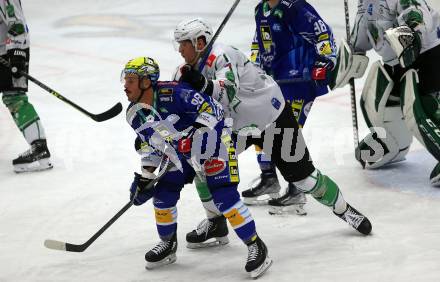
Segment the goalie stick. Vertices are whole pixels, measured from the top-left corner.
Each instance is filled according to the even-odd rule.
[[[365,167],[365,162],[361,158],[361,153],[359,148],[359,144],[358,123],[357,116],[356,99],[355,84],[354,77],[349,80],[350,89],[351,105],[352,118],[353,134],[353,140],[355,148],[355,157],[361,164],[364,169]],[[348,0],[344,0],[345,23],[347,43],[350,45],[350,30],[349,11]]]
[[[133,201],[137,194],[137,190],[132,200],[125,204],[123,208],[116,213],[112,218],[91,237],[85,243],[81,244],[74,244],[57,240],[47,239],[44,242],[44,246],[49,249],[65,251],[72,252],[83,252],[98,238],[121,216],[133,205]],[[169,158],[167,158],[166,163],[163,167],[164,167],[159,173],[157,177],[150,182],[145,189],[150,189],[154,185],[162,178],[173,165]]]
[[[98,122],[101,122],[112,118],[116,116],[121,112],[123,108],[121,103],[119,102],[108,110],[102,113],[98,114],[94,114],[89,112],[60,94],[46,85],[30,75],[26,72],[20,71],[19,73],[24,76],[28,79],[57,98],[73,107],[81,112],[87,116]],[[0,57],[0,63],[9,68],[10,66],[9,62],[3,58]]]

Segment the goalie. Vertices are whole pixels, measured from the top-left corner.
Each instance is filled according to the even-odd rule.
[[[371,131],[360,143],[356,155],[359,161],[364,162],[367,168],[373,169],[404,160],[412,141],[414,135],[421,143],[436,159],[440,161],[440,76],[437,71],[440,60],[440,15],[428,5],[426,1],[418,0],[359,0],[357,15],[350,39],[352,48],[344,41],[339,52],[337,71],[333,87],[341,87],[347,84],[350,78],[358,78],[362,76],[368,64],[368,58],[364,55],[367,50],[374,49],[382,58],[382,62],[375,62],[371,67],[361,97],[360,104],[364,118]],[[430,180],[432,185],[440,185],[440,164],[437,164],[431,173]]]

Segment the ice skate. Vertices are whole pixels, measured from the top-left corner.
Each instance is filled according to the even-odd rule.
[[[272,215],[279,215],[293,213],[300,215],[308,215],[304,208],[305,203],[306,204],[307,200],[304,193],[298,190],[294,184],[289,183],[286,194],[279,198],[269,200],[268,203],[270,207],[268,212]]]
[[[264,274],[271,265],[272,263],[272,259],[268,257],[268,253],[267,248],[263,241],[257,236],[256,240],[248,244],[248,256],[246,265],[245,270],[250,274],[251,278],[256,279],[260,276]]]
[[[46,140],[44,139],[38,139],[31,143],[31,148],[23,153],[17,158],[13,160],[14,171],[17,173],[46,170],[53,167],[50,160],[50,153],[47,147]]]
[[[214,218],[209,219],[205,219],[200,222],[196,229],[186,234],[187,248],[193,249],[210,247],[228,244],[229,240],[227,236],[228,234],[228,229],[225,217],[223,216],[219,216]]]
[[[147,262],[146,269],[152,269],[157,268],[161,266],[170,264],[176,262],[177,238],[175,232],[173,236],[170,240],[165,241],[161,241],[153,248],[145,254],[145,259]]]
[[[371,223],[368,218],[355,209],[347,203],[347,207],[346,211],[342,214],[339,214],[335,213],[335,216],[336,215],[345,221],[351,226],[361,233],[365,235],[367,235],[371,233],[372,227]]]
[[[256,205],[267,204],[269,199],[274,198],[278,198],[279,196],[280,186],[277,177],[275,173],[261,173],[260,177],[254,180],[251,188],[246,190],[242,192],[243,202],[248,205]],[[258,184],[255,183],[259,180]]]

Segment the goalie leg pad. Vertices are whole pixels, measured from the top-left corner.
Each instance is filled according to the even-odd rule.
[[[369,60],[367,56],[359,54],[353,54],[352,48],[348,45],[345,39],[343,39],[339,48],[337,59],[336,67],[332,73],[332,78],[329,85],[332,90],[336,88],[344,87],[348,83],[351,78],[355,79],[363,76],[365,72],[368,65]]]
[[[402,112],[399,106],[399,100],[395,101],[395,97],[390,95],[395,84],[380,62],[375,62],[372,66],[366,81],[365,85],[369,85],[362,92],[360,104],[362,112],[366,122],[370,129],[371,133],[361,141],[358,150],[360,150],[360,158],[367,163],[366,167],[371,169],[378,168],[391,163],[404,160],[412,141],[412,137],[404,122]]]
[[[436,159],[440,161],[440,128],[437,126],[438,122],[427,114],[423,106],[421,96],[419,95],[418,86],[419,81],[417,71],[411,69],[406,72],[401,81],[401,100],[404,119],[408,127],[413,134]]]

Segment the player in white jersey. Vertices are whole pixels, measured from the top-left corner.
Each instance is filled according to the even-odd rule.
[[[377,62],[372,65],[361,97],[361,106],[364,117],[371,131],[369,135],[363,139],[358,148],[361,152],[360,157],[366,164],[366,168],[379,168],[388,164],[404,160],[414,135],[436,159],[440,161],[440,106],[440,77],[437,72],[440,59],[440,20],[439,13],[430,7],[426,0],[359,0],[356,18],[351,38],[351,43],[354,50],[350,50],[348,45],[344,45],[345,52],[341,52],[342,56],[349,55],[353,68],[339,63],[338,80],[337,86],[343,85],[351,75],[352,69],[357,69],[356,58],[361,58],[367,50],[374,49],[382,58],[382,62]],[[433,185],[440,185],[440,165],[436,165],[432,172],[430,178]],[[362,76],[357,72],[356,77]]]
[[[286,181],[295,183],[302,192],[309,193],[322,204],[333,208],[334,213],[360,232],[367,235],[371,232],[371,224],[368,219],[350,206],[343,198],[338,186],[327,176],[320,173],[314,166],[294,115],[289,104],[285,102],[280,89],[270,76],[266,75],[257,67],[250,62],[242,52],[232,47],[217,43],[209,50],[206,62],[199,58],[200,53],[204,50],[213,36],[212,27],[202,19],[198,18],[181,22],[175,29],[174,38],[180,52],[186,63],[177,69],[173,79],[188,83],[195,89],[213,97],[221,103],[225,111],[225,116],[231,119],[236,137],[238,154],[251,145],[259,145],[272,159]],[[195,184],[206,211],[208,219],[204,220],[197,229],[187,234],[188,247],[195,248],[227,243],[227,225],[212,200],[212,196],[199,176]],[[282,144],[284,136],[293,142],[286,145]],[[294,155],[294,160],[285,158],[285,150],[290,158],[291,151]],[[214,237],[216,241],[206,243]],[[194,69],[194,65],[198,66],[198,70]],[[251,132],[253,136],[246,136]],[[277,194],[278,190],[271,193]]]
[[[6,1],[0,1],[0,56],[10,64],[10,68],[0,63],[0,93],[2,93],[2,100],[9,110],[13,118],[15,123],[24,136],[31,148],[12,161],[15,172],[20,172],[42,170],[52,168],[50,160],[50,154],[47,148],[44,130],[39,117],[34,108],[28,101],[28,97],[26,93],[28,89],[27,79],[20,74],[22,72],[28,72],[29,56],[29,35],[20,0],[10,0]]]

